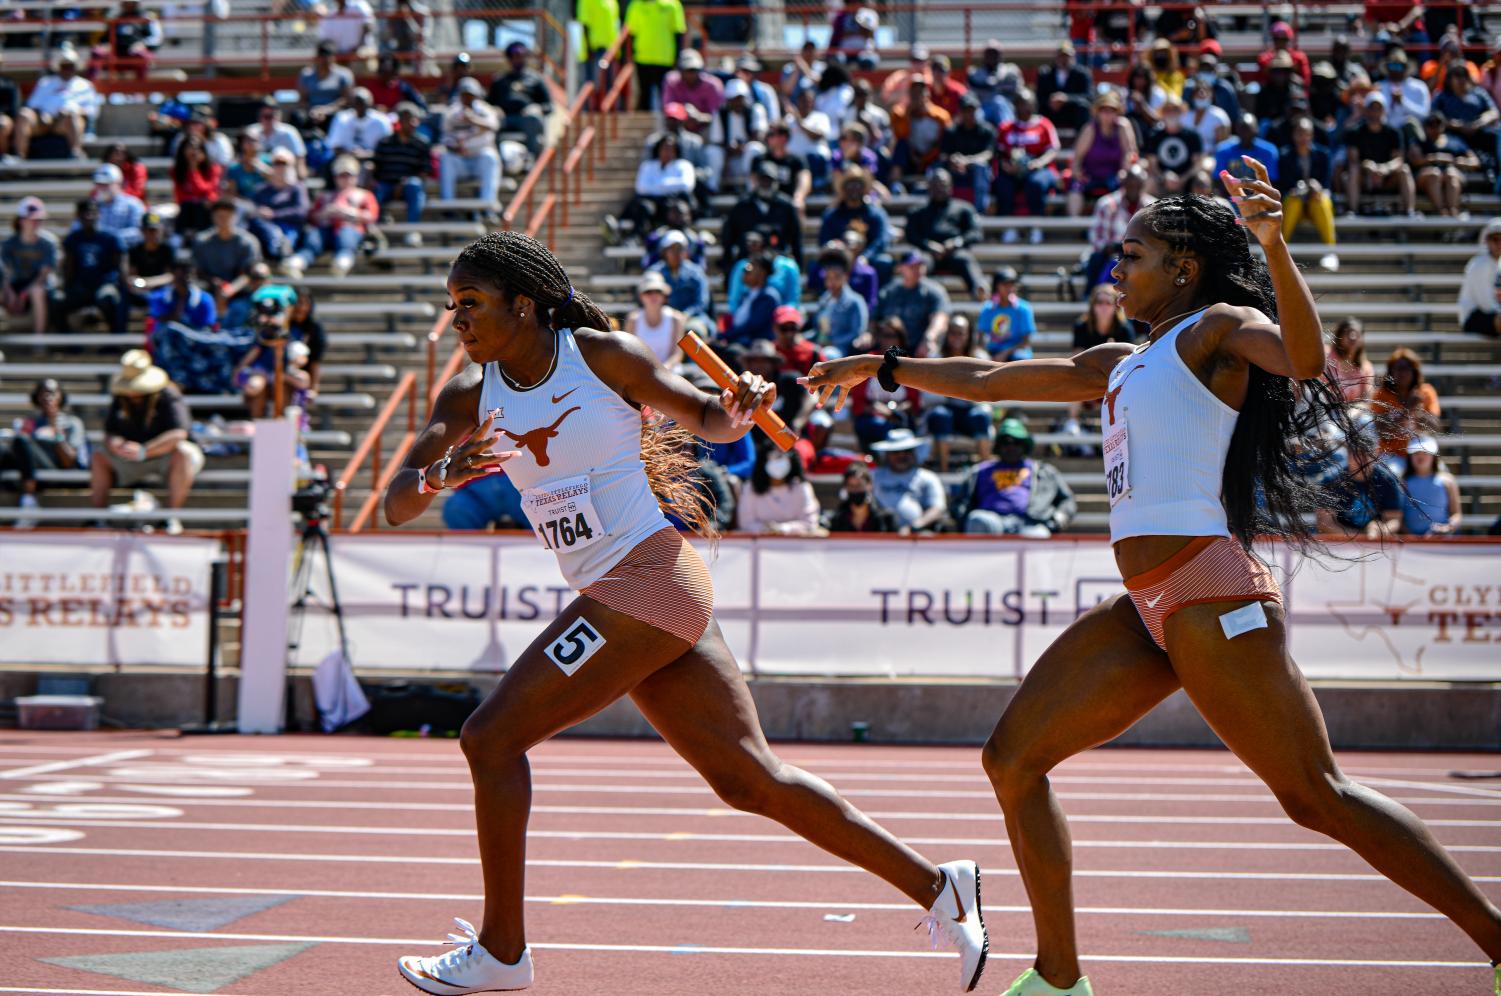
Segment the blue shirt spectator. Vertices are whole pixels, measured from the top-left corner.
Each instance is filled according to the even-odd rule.
[[[710,305],[710,292],[707,274],[703,268],[685,257],[684,241],[668,238],[662,241],[662,261],[651,267],[651,271],[662,275],[669,285],[668,305],[690,317],[707,318]]]
[[[800,306],[802,274],[795,260],[786,255],[776,255],[773,260],[773,270],[767,284],[777,290],[782,304],[789,304],[795,308]],[[745,292],[744,272],[749,260],[742,259],[735,264],[730,276],[728,292],[728,306],[731,311],[735,310],[742,300]]]
[[[1015,274],[1008,266],[997,273],[992,295],[982,308],[976,320],[976,331],[983,346],[992,357],[1003,360],[1031,359],[1034,355],[1029,341],[1037,329],[1033,308],[1030,302],[1015,295]],[[1007,276],[1011,277],[1010,282],[1000,278]]]
[[[751,434],[747,434],[735,442],[709,444],[710,457],[731,475],[742,480],[749,479],[755,463],[755,449]]]
[[[1279,179],[1278,169],[1279,151],[1271,142],[1258,137],[1245,141],[1246,135],[1242,134],[1225,140],[1215,148],[1215,173],[1226,170],[1238,178],[1255,179],[1254,172],[1241,162],[1241,156],[1249,155],[1266,165],[1270,181],[1275,185]]]
[[[64,238],[63,245],[66,258],[70,261],[70,271],[67,276],[71,282],[90,288],[97,288],[119,280],[123,248],[119,237],[107,231],[97,230],[75,229]]]
[[[195,285],[168,284],[153,291],[147,297],[148,315],[157,322],[173,321],[199,330],[212,328],[217,321],[217,312],[213,297]]]
[[[818,237],[820,245],[842,238],[845,232],[853,228],[864,233],[865,240],[865,254],[874,261],[886,254],[890,243],[890,223],[888,215],[879,205],[863,200],[854,205],[841,202],[832,206],[823,216]]]

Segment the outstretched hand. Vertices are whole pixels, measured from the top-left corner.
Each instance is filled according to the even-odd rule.
[[[1240,223],[1247,227],[1263,248],[1268,248],[1282,238],[1282,196],[1270,180],[1268,170],[1262,162],[1248,155],[1241,160],[1254,171],[1257,179],[1251,180],[1237,178],[1224,169],[1219,175],[1241,216]]]
[[[452,450],[445,482],[447,488],[455,488],[474,480],[499,472],[502,464],[519,455],[519,451],[513,450],[494,451],[501,437],[499,431],[494,425],[496,413],[492,411],[470,437]]]
[[[815,363],[806,376],[798,377],[798,382],[814,394],[817,406],[821,408],[833,401],[835,413],[842,411],[853,388],[876,374],[884,360],[881,356],[861,355]]]

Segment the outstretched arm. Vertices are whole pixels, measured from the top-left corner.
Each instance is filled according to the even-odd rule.
[[[1050,358],[1000,362],[977,358],[901,359],[894,373],[898,384],[933,394],[979,402],[1004,401],[1089,401],[1105,395],[1110,370],[1133,349],[1129,344],[1105,343],[1068,358]],[[836,411],[842,410],[853,387],[876,375],[884,359],[879,355],[865,355],[817,363],[800,382],[815,393],[820,408],[833,400]]]

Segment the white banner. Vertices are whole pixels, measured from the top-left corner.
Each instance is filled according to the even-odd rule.
[[[722,540],[711,563],[716,589],[716,616],[743,668],[761,674],[1018,678],[1082,611],[1123,590],[1108,543],[1096,540],[1036,542],[998,539],[736,538]],[[1343,679],[1501,680],[1501,544],[1457,543],[1342,548],[1328,567],[1310,561],[1287,580],[1292,555],[1279,549],[1266,551],[1285,583],[1293,630],[1292,649],[1309,677]],[[571,598],[551,556],[526,534],[392,534],[334,536],[336,578],[349,626],[352,660],[357,669],[503,671]],[[311,666],[336,645],[330,617],[314,608],[296,663]]]
[[[126,665],[141,664],[202,667],[206,657],[210,565],[221,548],[218,540],[102,531],[73,533],[0,531],[0,664]]]

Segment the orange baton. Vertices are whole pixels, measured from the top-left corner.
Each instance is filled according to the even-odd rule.
[[[732,370],[696,333],[689,331],[679,341],[679,346],[709,377],[720,389],[733,389],[735,385],[735,376]],[[754,424],[762,430],[780,450],[787,451],[795,445],[797,436],[778,415],[770,411],[758,411],[753,416]]]

